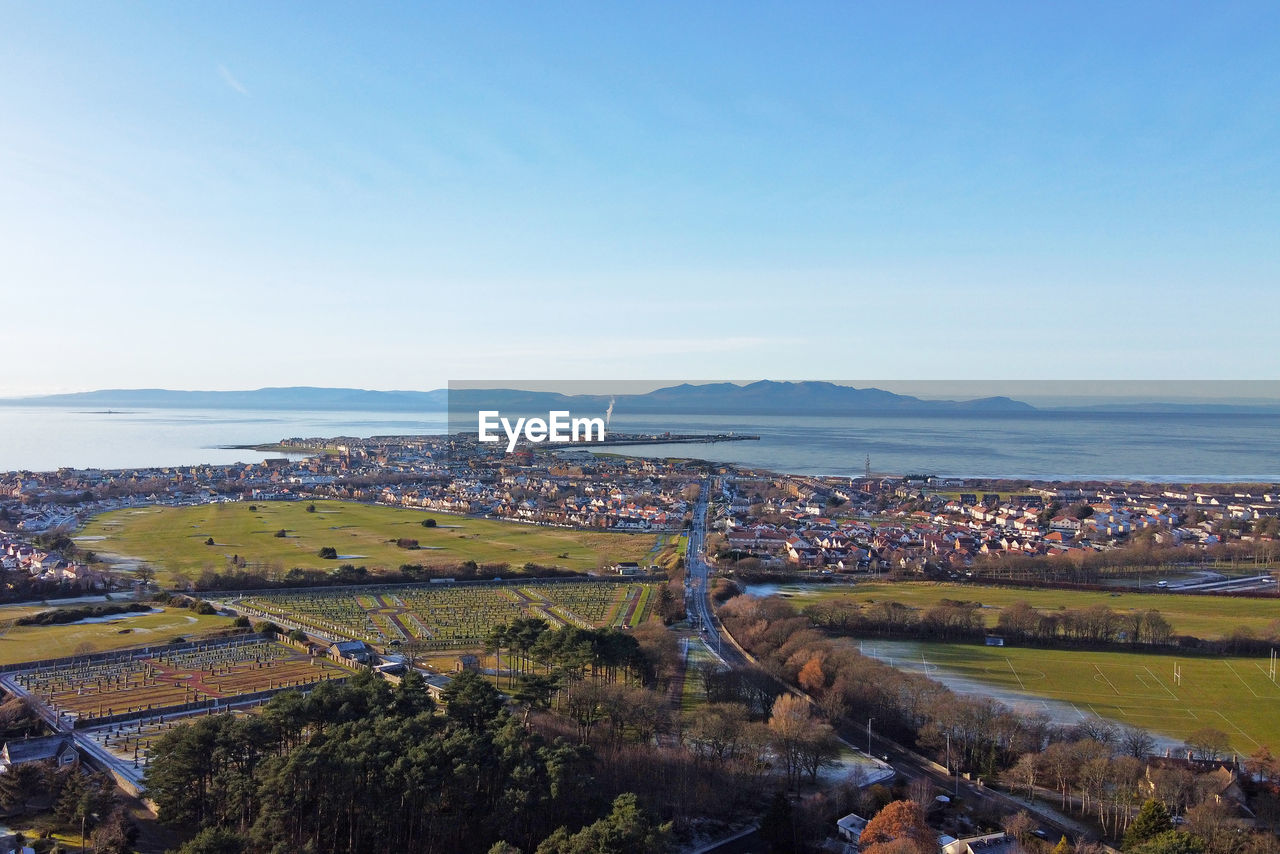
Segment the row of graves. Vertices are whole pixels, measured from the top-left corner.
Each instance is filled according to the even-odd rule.
[[[349,679],[356,665],[261,635],[249,634],[217,639],[42,662],[27,669],[11,668],[0,677],[0,684],[10,693],[31,698],[47,722],[56,730],[73,732],[79,745],[123,779],[139,784],[146,769],[149,747],[154,740],[192,715],[255,707],[284,690],[307,690],[323,682]]]
[[[98,655],[86,660],[71,659],[9,674],[5,678],[48,709],[66,724],[79,729],[105,719],[142,716],[155,712],[207,707],[248,695],[301,687],[350,675],[350,669],[340,663],[258,636],[213,640],[176,649],[150,648],[141,652],[123,651],[116,655]]]
[[[234,606],[241,611],[332,638],[357,640],[379,645],[419,640],[425,648],[473,645],[483,640],[492,628],[522,617],[541,617],[554,627],[570,625],[588,629],[606,626],[629,627],[642,623],[651,614],[654,585],[642,582],[597,581],[531,584],[514,582],[465,585],[394,586],[360,591],[343,590],[276,593],[247,596],[236,601]]]

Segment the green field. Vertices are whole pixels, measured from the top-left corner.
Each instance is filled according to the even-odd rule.
[[[1261,745],[1280,746],[1280,687],[1267,676],[1269,657],[1198,658],[1118,652],[1095,652],[914,642],[888,645],[864,640],[864,649],[884,659],[886,650],[892,650],[895,665],[937,676],[943,671],[1020,695],[1057,700],[1073,705],[1081,715],[1094,714],[1178,739],[1207,726],[1229,734],[1234,749],[1247,755]],[[1174,683],[1173,670],[1176,661],[1182,670],[1181,684]]]
[[[918,582],[881,583],[867,582],[854,585],[810,586],[782,586],[779,593],[801,608],[812,602],[846,596],[863,604],[879,601],[892,601],[923,609],[946,599],[982,603],[988,626],[994,626],[1001,608],[1023,600],[1042,612],[1103,604],[1120,613],[1136,610],[1157,610],[1170,622],[1174,632],[1209,639],[1227,636],[1237,627],[1248,627],[1261,636],[1277,628],[1280,621],[1280,600],[1207,596],[1166,593],[1119,593]]]
[[[79,545],[100,553],[145,561],[169,572],[194,573],[206,568],[223,569],[234,554],[251,563],[286,570],[292,568],[332,569],[346,563],[393,570],[403,564],[446,566],[464,562],[556,565],[579,571],[593,570],[606,563],[642,559],[654,547],[655,536],[560,529],[347,502],[316,501],[316,513],[305,512],[309,502],[259,502],[252,511],[247,501],[184,507],[149,507],[116,511],[94,518],[78,535]],[[322,560],[317,552],[328,545],[338,550],[338,560]],[[405,549],[394,544],[399,537],[418,540],[420,549]],[[425,528],[420,523],[426,518],[436,518],[439,527]],[[274,536],[282,528],[287,536]],[[205,545],[210,536],[215,545]]]
[[[123,615],[108,622],[46,626],[13,626],[0,637],[0,664],[63,657],[86,651],[103,651],[130,646],[140,646],[166,642],[176,637],[192,637],[211,630],[230,628],[232,621],[226,617],[197,615],[188,609],[167,608],[160,614]],[[48,609],[16,608],[0,608],[0,621],[6,622],[35,610]]]

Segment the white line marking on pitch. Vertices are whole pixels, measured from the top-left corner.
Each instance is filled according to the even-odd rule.
[[[1250,692],[1255,698],[1260,698],[1260,697],[1235,669],[1228,660],[1223,662]]]
[[[1150,668],[1149,666],[1144,666],[1144,668],[1168,694],[1171,698],[1177,699],[1176,695],[1168,688]]]
[[[1255,745],[1256,748],[1262,746],[1246,732],[1220,712],[1215,710],[1215,713],[1219,715],[1226,723]]]
[[[1096,671],[1118,696],[1123,696],[1109,679],[1105,675],[1101,670],[1099,666],[1095,662],[1094,666]]]
[[[1013,673],[1018,681],[1021,688],[1025,691],[1025,686],[1020,676],[1017,672],[1013,665],[1011,660],[1007,658],[1006,659],[1010,669]]]

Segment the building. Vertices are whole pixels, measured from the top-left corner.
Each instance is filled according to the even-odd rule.
[[[941,846],[941,854],[1016,854],[1022,850],[1016,839],[1003,832],[957,839]]]
[[[328,649],[329,657],[338,663],[372,665],[375,661],[375,655],[368,645],[362,641],[347,641],[331,644]]]
[[[856,814],[851,813],[839,819],[836,824],[839,838],[849,845],[853,846],[854,852],[858,850],[860,837],[867,824],[867,820]]]
[[[0,750],[0,773],[6,773],[11,767],[31,762],[54,760],[58,766],[74,765],[81,758],[70,736],[63,734],[9,741]]]

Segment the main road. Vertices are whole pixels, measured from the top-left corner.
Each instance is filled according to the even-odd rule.
[[[722,662],[731,667],[748,666],[748,660],[729,637],[716,616],[711,601],[711,593],[709,586],[711,572],[705,558],[706,528],[708,507],[712,480],[708,477],[703,483],[696,503],[689,533],[686,557],[686,606],[693,626],[698,630],[707,646]]]
[[[1001,792],[960,779],[896,742],[873,733],[854,722],[837,727],[837,732],[847,744],[856,745],[866,741],[872,757],[885,761],[898,773],[908,777],[930,779],[942,794],[966,794],[970,799],[985,800],[1010,813],[1026,808],[1039,823],[1040,829],[1053,840],[1064,835],[1070,838],[1088,837],[1093,835],[1087,828],[1060,814],[1015,799]],[[708,477],[703,483],[693,514],[686,557],[686,606],[691,621],[711,651],[730,667],[746,667],[751,663],[729,636],[715,614],[709,587],[711,572],[705,558],[706,523],[712,480]],[[739,846],[757,841],[752,837],[735,843]],[[875,745],[870,743],[869,735],[874,737]]]

